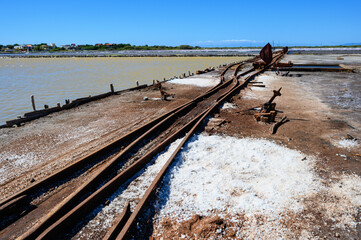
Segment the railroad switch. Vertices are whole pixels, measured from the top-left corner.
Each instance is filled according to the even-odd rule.
[[[278,96],[282,96],[280,92],[282,88],[278,89],[280,90],[273,90],[273,95],[268,102],[265,103],[261,105],[261,107],[260,112],[254,114],[254,116],[257,122],[259,121],[267,123],[274,122],[277,114],[277,113],[276,109],[275,111],[276,103],[273,103],[274,99]]]
[[[158,83],[154,86],[157,86],[155,87],[159,89],[161,95],[161,99],[166,101],[168,97],[170,97],[174,98],[175,96],[175,94],[170,94],[163,90],[162,86],[160,82],[156,82]]]

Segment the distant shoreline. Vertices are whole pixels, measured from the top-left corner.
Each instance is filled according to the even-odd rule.
[[[247,56],[258,55],[261,48],[253,48],[251,49],[211,49],[189,50],[134,50],[112,51],[90,51],[55,52],[40,52],[18,53],[0,53],[0,58],[63,58],[86,57],[226,57]],[[357,54],[361,54],[361,48],[290,48],[290,54]]]

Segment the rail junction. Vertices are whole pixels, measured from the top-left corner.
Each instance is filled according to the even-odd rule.
[[[128,239],[134,237],[136,223],[150,201],[167,170],[184,145],[195,132],[200,130],[208,116],[215,112],[220,105],[249,84],[253,78],[264,71],[275,67],[288,50],[284,49],[267,56],[266,60],[262,63],[260,57],[247,61],[231,64],[225,67],[220,76],[220,83],[203,94],[184,104],[162,115],[114,140],[102,148],[90,153],[68,166],[37,182],[0,202],[1,230],[0,238],[7,232],[11,232],[12,223],[21,221],[25,230],[17,239],[63,239],[73,235],[76,224],[82,221],[96,209],[107,204],[107,198],[115,192],[121,185],[130,181],[135,175],[146,167],[156,155],[165,150],[172,142],[183,137],[181,142],[163,167],[159,172],[143,196],[139,196],[140,201],[131,212],[129,203],[124,207],[124,211],[117,217],[103,239]],[[67,196],[62,196],[62,200],[56,203],[46,203],[49,198],[70,181],[77,181],[86,172],[91,173],[89,178],[83,179],[81,186],[73,191],[69,192]],[[43,195],[43,201],[40,207],[34,200]],[[31,226],[29,223],[36,220],[36,224]]]

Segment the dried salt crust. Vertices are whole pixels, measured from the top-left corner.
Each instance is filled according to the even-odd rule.
[[[163,153],[159,154],[155,158],[154,164],[149,164],[145,171],[142,173],[138,173],[134,178],[130,180],[130,184],[123,184],[127,187],[122,186],[109,198],[110,204],[106,206],[99,211],[99,208],[93,212],[96,213],[95,217],[86,224],[72,239],[93,239],[98,238],[98,234],[104,231],[110,227],[116,216],[117,216],[121,213],[128,202],[130,202],[132,211],[135,209],[137,200],[142,197],[158,173],[182,140],[183,139],[178,139],[170,145],[168,149]]]
[[[235,109],[236,107],[237,106],[232,103],[227,102],[225,103],[220,107],[222,110],[227,109]]]
[[[296,237],[291,230],[282,225],[282,221],[301,214],[307,205],[305,199],[311,199],[320,194],[327,196],[326,200],[316,203],[320,208],[325,209],[324,217],[332,220],[333,224],[332,228],[355,230],[357,225],[354,217],[361,208],[361,195],[359,191],[361,187],[361,178],[357,176],[341,176],[328,187],[322,181],[313,171],[315,159],[267,140],[247,138],[241,139],[230,137],[202,135],[193,138],[179,156],[171,171],[168,172],[159,194],[159,213],[154,219],[156,228],[153,236],[162,236],[162,228],[160,223],[165,219],[181,222],[189,219],[195,214],[206,216],[218,215],[237,223],[240,214],[245,214],[247,221],[242,223],[243,227],[237,231],[237,237],[255,239],[253,238],[285,239]],[[314,222],[301,222],[300,224],[312,226],[301,231],[298,237],[305,238],[314,237],[307,229],[312,229]],[[263,216],[264,222],[259,224],[259,215]],[[308,215],[303,219],[308,219]]]
[[[343,139],[337,141],[333,141],[333,143],[336,147],[347,148],[356,148],[360,147],[360,142],[359,144],[358,140],[347,139],[343,138]]]
[[[183,149],[166,175],[158,193],[158,199],[156,209],[159,213],[154,218],[155,225],[154,236],[162,236],[162,230],[161,223],[163,219],[170,218],[174,221],[181,222],[188,219],[195,214],[206,216],[218,215],[237,223],[241,214],[246,217],[237,233],[238,238],[253,238],[288,239],[296,236],[282,224],[282,220],[289,219],[293,216],[299,214],[306,208],[305,199],[309,199],[320,194],[327,196],[332,201],[321,201],[318,206],[324,208],[324,216],[332,220],[334,228],[347,229],[355,229],[358,223],[353,219],[361,207],[361,196],[358,190],[361,186],[361,179],[357,176],[341,176],[327,187],[313,171],[315,159],[270,141],[261,139],[225,137],[221,136],[201,134],[193,137]],[[160,170],[182,140],[178,139],[167,150],[156,157],[153,164],[149,164],[147,168],[132,179],[129,185],[122,186],[110,199],[110,204],[99,211],[95,211],[93,219],[76,234],[73,239],[89,239],[101,236],[101,232],[110,227],[113,220],[123,209],[126,203],[130,200],[132,210],[135,208],[138,198],[142,196]],[[306,230],[301,230],[300,238],[313,238],[312,233]],[[264,222],[259,223],[259,216],[261,215]],[[186,239],[191,236],[182,235]],[[312,229],[309,225],[307,229]]]
[[[169,81],[169,83],[175,84],[179,84],[192,85],[202,87],[212,87],[217,85],[220,81],[218,77],[208,76],[210,75],[206,75],[204,76],[194,76],[182,79],[179,79],[177,78]]]

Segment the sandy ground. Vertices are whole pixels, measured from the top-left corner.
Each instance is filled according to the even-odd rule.
[[[312,73],[292,72],[287,76],[278,76],[273,72],[266,72],[254,80],[265,83],[265,88],[252,87],[243,90],[211,118],[221,119],[221,125],[208,125],[203,133],[199,133],[189,141],[167,174],[159,191],[150,232],[156,239],[297,239],[361,239],[361,196],[359,192],[361,185],[361,141],[345,139],[346,133],[361,140],[360,103],[361,73]],[[116,135],[122,134],[142,123],[142,118],[158,115],[205,91],[207,87],[170,83],[166,85],[167,91],[176,93],[176,100],[165,102],[157,100],[159,93],[155,90],[144,90],[113,97],[62,113],[57,113],[18,128],[0,130],[1,177],[0,188],[2,198],[30,184],[32,178],[39,179],[57,169],[74,161],[91,149],[95,149]],[[73,238],[87,239],[86,228],[100,228],[99,233],[107,229],[126,198],[139,200],[135,193],[144,191],[157,170],[174,147],[170,148],[154,160],[155,164],[150,166],[136,178],[139,183],[113,197],[114,201]],[[276,98],[277,122],[285,115],[290,121],[280,126],[273,136],[270,131],[271,125],[256,122],[250,109],[269,100],[272,95],[272,90],[281,88],[282,97]],[[298,63],[330,63],[342,61],[337,59],[338,55],[289,55],[283,60]],[[360,55],[343,56],[345,65],[361,66]],[[146,95],[151,101],[142,101]]]

